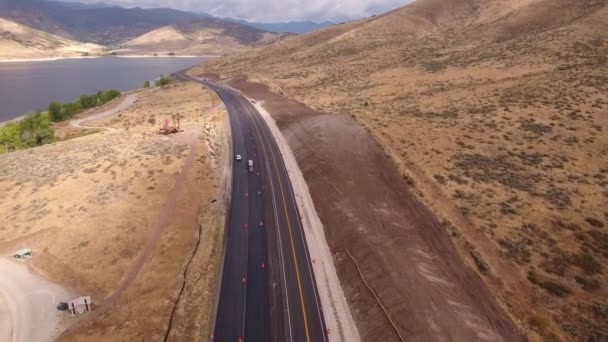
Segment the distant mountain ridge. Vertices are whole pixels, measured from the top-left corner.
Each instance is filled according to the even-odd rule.
[[[215,16],[202,12],[196,12],[195,14],[204,18],[213,18],[245,25],[266,31],[280,33],[285,33],[283,32],[301,34],[306,33],[330,26],[334,25],[334,22],[326,21],[318,23],[310,20],[304,21],[272,22],[267,22],[263,23],[259,22],[253,22],[241,19],[227,17]],[[103,8],[120,7],[113,5],[107,4],[102,1],[95,3],[82,3],[74,1],[50,0],[47,1],[56,2],[66,7],[80,9]]]
[[[66,7],[78,9],[84,9],[101,8],[116,7],[120,7],[118,6],[112,5],[101,2],[95,3],[83,3],[75,1],[56,1],[50,0],[48,1],[59,2],[62,6]]]
[[[301,21],[279,22],[264,23],[250,22],[245,20],[223,17],[219,19],[239,23],[267,31],[274,32],[287,32],[291,33],[302,34],[310,32],[330,26],[334,25],[335,23],[327,21],[319,23],[317,23],[310,21]]]
[[[74,57],[102,53],[104,47],[90,43],[83,43],[71,40],[27,27],[12,21],[0,18],[0,59],[31,59],[42,58],[65,57]]]
[[[71,39],[81,41],[92,42],[105,45],[114,45],[131,40],[137,37],[162,27],[177,25],[185,26],[195,24],[200,27],[206,27],[216,31],[220,34],[227,34],[241,43],[257,45],[257,41],[263,38],[265,31],[235,22],[212,18],[207,15],[191,13],[165,8],[150,9],[113,7],[106,7],[102,4],[98,5],[83,5],[76,3],[66,3],[38,0],[0,0],[0,12],[5,19],[11,20],[35,29]]]
[[[167,54],[190,55],[222,55],[240,52],[249,48],[271,44],[290,35],[285,33],[275,33],[263,31],[240,24],[228,23],[215,19],[210,19],[203,22],[199,21],[192,21],[159,28],[122,44],[112,53],[121,54],[149,55],[154,54],[163,55]]]
[[[80,41],[87,41],[107,45],[116,43],[133,38],[160,27],[170,25],[182,21],[200,19],[197,15],[169,9],[154,9],[146,10],[138,8],[126,9],[118,7],[96,8],[75,8],[63,5],[59,3],[39,0],[0,0],[0,12],[4,18],[17,22],[32,28]]]

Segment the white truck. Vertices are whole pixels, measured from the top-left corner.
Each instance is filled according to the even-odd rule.
[[[254,170],[253,166],[253,162],[252,160],[248,160],[248,166],[249,172],[253,172]]]

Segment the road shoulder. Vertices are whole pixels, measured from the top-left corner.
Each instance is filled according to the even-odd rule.
[[[359,341],[360,337],[338,277],[329,246],[326,239],[323,226],[315,208],[308,186],[300,169],[294,155],[271,115],[267,112],[262,103],[255,103],[255,107],[264,119],[280,149],[294,192],[305,233],[306,241],[313,266],[326,326],[328,330],[330,341]]]

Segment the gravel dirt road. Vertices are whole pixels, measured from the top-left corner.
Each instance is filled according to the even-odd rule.
[[[74,128],[84,128],[93,129],[108,130],[112,131],[116,129],[111,127],[101,126],[88,126],[82,124],[85,122],[102,119],[115,114],[128,108],[136,102],[137,98],[137,94],[130,94],[125,97],[117,100],[121,102],[116,106],[112,107],[112,108],[102,112],[97,113],[93,115],[83,117],[75,119],[70,121],[70,125]]]
[[[0,259],[0,317],[0,341],[13,342],[29,342],[34,341],[43,342],[52,340],[61,324],[61,313],[55,308],[59,301],[67,301],[71,297],[69,292],[31,272],[25,264],[12,262],[6,259]]]

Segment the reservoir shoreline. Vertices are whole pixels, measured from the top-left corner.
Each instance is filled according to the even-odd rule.
[[[165,55],[160,56],[148,55],[106,55],[102,56],[62,56],[52,57],[30,58],[14,58],[4,59],[0,58],[0,63],[17,63],[36,62],[53,61],[75,59],[87,59],[110,58],[217,58],[222,57],[217,55],[177,55],[173,56]]]
[[[8,63],[0,63],[0,115],[0,122],[13,121],[31,111],[38,109],[45,110],[52,101],[71,102],[77,99],[81,94],[94,94],[101,90],[110,89],[116,89],[124,92],[142,87],[145,81],[152,81],[156,79],[162,74],[169,74],[201,63],[209,59],[209,57],[161,56],[150,56],[144,57],[126,56],[85,57],[80,58],[64,58],[51,61],[31,61]]]

